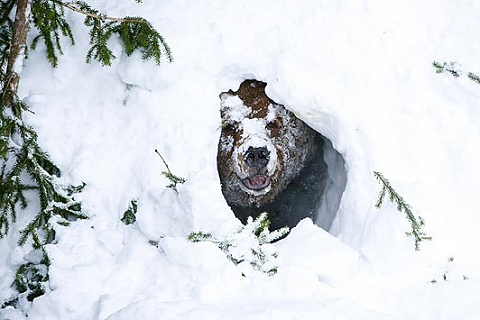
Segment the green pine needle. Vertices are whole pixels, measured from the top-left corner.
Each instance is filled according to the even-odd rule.
[[[457,69],[457,63],[455,62],[448,62],[450,63],[444,62],[442,63],[435,61],[431,65],[436,69],[436,73],[442,73],[446,72],[451,74],[453,77],[457,78],[461,76],[463,74],[462,71]],[[476,75],[475,73],[469,72],[468,71],[467,76],[468,78],[477,84],[480,84],[480,76]]]
[[[39,202],[38,211],[28,225],[20,231],[18,242],[20,246],[29,243],[36,250],[42,250],[44,257],[41,263],[28,263],[17,269],[17,277],[14,285],[19,292],[25,292],[29,301],[43,294],[44,284],[48,279],[49,260],[43,247],[55,240],[55,231],[51,223],[53,216],[59,224],[66,226],[72,221],[89,218],[82,210],[81,202],[74,198],[84,188],[86,184],[64,186],[59,184],[57,179],[61,174],[60,170],[38,143],[35,130],[23,122],[23,113],[28,110],[28,106],[18,98],[16,90],[18,86],[18,76],[10,70],[9,60],[11,55],[17,57],[10,52],[14,40],[13,35],[16,0],[3,0],[0,9],[0,118],[0,239],[6,236],[11,228],[11,223],[16,223],[18,215],[28,206],[26,193],[36,192]],[[30,27],[38,30],[31,44],[31,48],[35,49],[41,42],[45,47],[46,57],[53,67],[57,67],[59,55],[63,54],[64,37],[71,45],[75,44],[73,32],[65,17],[65,8],[81,13],[86,17],[84,23],[90,30],[90,49],[87,53],[87,61],[97,60],[103,65],[110,65],[116,57],[107,45],[112,37],[117,37],[124,45],[127,56],[139,49],[143,59],[154,59],[158,65],[164,55],[169,62],[173,60],[170,49],[163,38],[147,20],[139,17],[113,18],[102,14],[82,1],[64,2],[60,0],[30,0]],[[135,222],[136,202],[132,200],[126,223]],[[175,188],[177,183],[183,183],[185,179],[175,176],[169,171],[168,177],[172,182],[170,187]],[[29,51],[26,43],[15,43],[26,49],[19,54],[25,54]],[[14,301],[1,305],[15,305]],[[139,4],[142,0],[134,0]]]
[[[162,174],[172,183],[168,185],[167,184],[167,188],[171,188],[177,191],[176,186],[178,184],[182,184],[186,182],[186,179],[175,175],[172,173],[166,161],[159,151],[156,148],[155,151],[160,158],[164,164],[167,170],[168,171],[163,171]]]
[[[198,232],[194,232],[190,233],[187,237],[188,240],[195,243],[195,242],[208,241],[212,239],[213,239],[213,237],[211,233],[204,233],[200,231]]]
[[[83,1],[66,2],[58,0],[32,0],[31,9],[32,23],[39,33],[32,41],[31,48],[35,50],[41,39],[45,46],[47,54],[47,59],[55,68],[58,64],[58,56],[63,54],[62,47],[62,38],[66,38],[70,41],[71,45],[75,44],[74,36],[70,26],[65,17],[65,7],[85,16],[84,25],[90,29],[90,47],[86,55],[86,61],[89,63],[95,60],[100,62],[102,66],[110,66],[116,57],[107,45],[112,36],[118,37],[124,46],[125,53],[129,56],[136,50],[140,51],[142,59],[147,60],[153,59],[158,66],[164,55],[168,62],[173,62],[172,52],[165,40],[148,21],[141,17],[130,17],[118,18],[106,16]],[[4,41],[11,33],[11,20],[5,19],[5,26],[0,33],[0,51],[4,42],[7,47],[10,42]],[[138,4],[141,0],[135,0]]]
[[[473,81],[478,84],[480,84],[480,77],[477,75],[471,72],[470,71],[467,75],[469,79]]]
[[[456,62],[448,62],[450,63],[444,62],[442,63],[435,61],[432,64],[432,66],[436,69],[436,73],[442,73],[446,72],[450,73],[453,77],[458,78],[461,74],[461,72],[460,71],[456,69]]]
[[[185,183],[186,179],[175,175],[169,171],[163,171],[162,174],[171,182],[168,186],[167,184],[167,188],[171,188],[175,190],[176,190],[176,188],[177,184],[181,184]]]
[[[267,213],[263,213],[254,220],[251,216],[248,220],[247,225],[243,226],[234,233],[226,237],[222,240],[218,239],[210,233],[198,232],[193,232],[188,235],[187,239],[192,242],[201,242],[206,241],[214,243],[226,256],[228,260],[237,265],[247,261],[253,270],[261,271],[271,276],[277,273],[278,267],[272,266],[269,260],[273,260],[277,258],[278,254],[269,250],[266,253],[266,247],[272,244],[271,243],[280,239],[287,235],[289,231],[287,227],[271,232],[267,229],[270,224]],[[252,243],[253,246],[246,252],[239,252],[236,249],[240,240],[241,241],[246,238],[255,239]]]
[[[123,216],[121,220],[125,225],[130,225],[136,222],[137,206],[137,200],[131,200],[130,204],[127,210],[125,211]]]
[[[72,31],[65,17],[64,7],[56,1],[42,0],[33,0],[31,3],[31,12],[33,24],[40,34],[34,38],[30,48],[35,49],[40,39],[42,39],[46,47],[48,61],[52,64],[53,67],[56,67],[58,63],[58,55],[63,53],[60,40],[62,36],[70,40],[71,44],[74,45],[74,39]]]
[[[42,258],[39,262],[35,263],[31,262],[26,263],[21,265],[17,270],[13,284],[13,287],[20,293],[26,295],[28,301],[32,301],[45,293],[46,285],[49,279],[48,270],[49,265],[50,267],[50,260],[46,254],[45,250],[41,250]],[[16,301],[11,301],[10,304],[15,304]]]
[[[374,177],[378,180],[382,187],[375,205],[376,208],[380,208],[384,201],[387,192],[389,197],[390,202],[397,204],[397,210],[406,214],[406,218],[410,223],[412,229],[411,232],[405,232],[409,236],[413,236],[415,243],[415,250],[419,251],[420,242],[426,240],[431,240],[432,238],[426,235],[421,229],[424,225],[424,220],[420,217],[417,218],[413,213],[410,205],[404,201],[404,199],[394,190],[389,181],[381,173],[374,171]]]
[[[17,217],[28,205],[26,193],[34,191],[38,197],[40,206],[32,221],[20,231],[18,241],[19,245],[24,245],[30,240],[34,250],[44,250],[44,246],[55,241],[55,232],[51,222],[52,217],[56,216],[61,218],[60,223],[88,218],[82,211],[81,203],[73,197],[84,188],[85,184],[74,186],[63,186],[58,183],[57,179],[61,174],[60,170],[38,143],[36,132],[23,122],[22,113],[27,110],[27,106],[19,100],[16,92],[5,94],[7,90],[4,86],[0,99],[0,239],[6,236],[10,230],[10,224],[17,222]],[[17,278],[15,286],[19,290],[25,289],[23,284],[27,284],[27,299],[33,299],[43,294],[43,281],[39,281],[34,269],[41,266],[37,263],[31,263],[20,267],[17,271]],[[48,270],[48,264],[43,264],[42,270]],[[6,75],[2,74],[2,78],[8,78]],[[48,257],[43,260],[47,261]]]

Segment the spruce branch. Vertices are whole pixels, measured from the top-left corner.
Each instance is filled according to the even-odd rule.
[[[425,225],[423,218],[419,216],[417,221],[417,217],[413,213],[410,205],[404,201],[404,200],[394,189],[391,185],[388,179],[385,178],[381,173],[374,171],[374,175],[382,187],[375,205],[378,210],[382,205],[387,194],[390,202],[397,204],[397,210],[406,214],[406,218],[410,223],[412,230],[406,233],[409,236],[413,236],[415,240],[415,250],[419,251],[420,242],[424,240],[431,240],[432,238],[426,235],[421,229]]]
[[[435,61],[431,65],[436,69],[436,73],[441,73],[446,72],[450,73],[453,77],[457,78],[464,74],[463,73],[463,72],[456,67],[457,63],[455,62],[449,62],[451,63],[444,62],[442,63]],[[467,75],[468,78],[477,84],[480,84],[480,76],[479,76],[472,72],[468,72]]]
[[[60,41],[62,35],[70,40],[71,45],[75,44],[73,33],[68,23],[65,18],[64,8],[55,1],[43,0],[32,0],[32,11],[33,23],[35,27],[39,32],[39,35],[34,38],[31,45],[31,49],[35,49],[39,40],[43,38],[47,53],[47,60],[51,63],[53,67],[56,67],[58,63],[58,54],[62,55],[63,53]]]
[[[41,39],[45,45],[48,60],[54,68],[58,65],[58,56],[63,54],[61,42],[63,36],[70,41],[71,45],[75,44],[74,36],[70,26],[65,17],[65,8],[85,16],[84,25],[90,28],[90,47],[86,57],[87,63],[97,59],[103,66],[110,66],[115,57],[108,47],[108,40],[117,35],[124,46],[125,51],[128,57],[136,50],[140,51],[144,60],[154,59],[158,66],[164,54],[168,62],[173,62],[172,52],[165,40],[146,19],[139,17],[114,17],[103,14],[83,1],[39,0],[6,0],[5,11],[10,12],[17,1],[19,7],[23,4],[27,5],[31,2],[31,14],[34,27],[39,31],[39,35],[34,38],[31,44],[32,49],[36,48]],[[0,50],[4,43],[11,44],[2,40],[11,38],[10,34],[15,32],[13,39],[18,37],[11,21],[6,14],[1,23],[2,29],[0,33]],[[19,42],[25,47],[26,34],[28,30],[28,19],[25,19],[25,27],[21,30],[24,34],[25,39]],[[24,13],[29,11],[22,8],[16,12]]]
[[[28,206],[25,193],[32,190],[36,191],[40,204],[40,209],[34,219],[20,233],[19,245],[23,245],[30,237],[33,241],[33,247],[38,249],[53,241],[54,233],[49,221],[54,215],[59,216],[68,221],[88,218],[81,211],[81,204],[73,198],[75,194],[81,191],[85,185],[75,186],[60,186],[56,179],[61,175],[60,170],[51,160],[48,154],[38,145],[36,132],[30,127],[24,124],[21,115],[26,109],[26,105],[18,99],[16,92],[10,97],[14,100],[8,105],[4,99],[0,100],[1,111],[0,136],[2,143],[0,149],[0,239],[8,233],[10,222],[16,222],[18,209],[24,209]],[[26,173],[31,181],[26,183],[24,177]],[[8,109],[14,112],[7,112]]]
[[[450,73],[453,77],[457,78],[461,75],[461,71],[457,70],[456,67],[457,62],[448,62],[450,63],[445,62],[441,63],[436,61],[433,61],[432,66],[436,69],[436,73],[441,73],[446,72]]]
[[[129,225],[134,223],[136,222],[137,206],[137,200],[131,200],[130,204],[128,208],[124,213],[123,218],[122,216],[121,220],[125,225]]]
[[[289,231],[288,227],[283,228],[271,232],[267,229],[270,224],[267,213],[262,213],[256,218],[249,217],[246,225],[239,228],[236,232],[221,239],[219,239],[210,233],[198,232],[193,232],[188,235],[187,239],[192,242],[212,242],[226,255],[227,259],[239,267],[245,275],[251,272],[248,269],[263,272],[270,276],[277,274],[278,268],[275,264],[278,255],[272,243],[286,236]]]
[[[470,71],[467,75],[468,78],[478,84],[480,84],[480,77],[477,75],[471,72]]]
[[[162,174],[172,183],[168,185],[167,184],[167,188],[171,188],[177,191],[176,187],[178,183],[179,184],[182,184],[186,182],[186,179],[175,175],[171,172],[169,167],[163,156],[161,154],[157,149],[155,149],[155,153],[157,153],[166,167],[167,171],[163,171]]]
[[[104,66],[110,66],[115,57],[113,53],[108,47],[108,40],[114,35],[118,35],[124,47],[125,53],[129,56],[136,50],[140,51],[142,55],[142,59],[147,60],[153,58],[158,66],[160,65],[162,54],[165,54],[168,61],[172,63],[173,57],[170,48],[163,37],[158,33],[148,21],[140,17],[126,17],[122,18],[107,16],[94,9],[86,3],[82,1],[64,2],[57,0],[53,1],[73,11],[81,14],[85,16],[84,24],[91,28],[90,33],[90,43],[91,47],[87,53],[86,61],[89,63],[93,60],[97,60]]]
[[[211,241],[209,240],[213,239],[213,235],[210,233],[205,233],[201,231],[197,231],[199,232],[194,232],[190,233],[187,237],[188,240],[194,243],[204,241]]]
[[[26,41],[30,25],[39,30],[31,45],[34,50],[41,40],[45,44],[48,60],[54,68],[58,63],[58,55],[62,55],[62,37],[75,44],[73,33],[65,17],[65,7],[70,11],[75,3],[85,15],[85,25],[90,26],[91,46],[87,58],[99,60],[103,65],[109,65],[115,57],[106,44],[114,34],[125,44],[125,50],[128,57],[136,50],[140,50],[143,59],[154,58],[159,65],[161,53],[165,53],[168,60],[172,61],[170,49],[158,32],[143,18],[121,18],[117,19],[102,15],[82,1],[67,3],[66,7],[61,0],[1,0],[0,13],[0,197],[0,240],[10,231],[11,223],[16,223],[19,212],[28,206],[26,193],[36,192],[39,202],[38,211],[28,225],[20,231],[18,243],[24,246],[30,238],[34,249],[43,252],[43,259],[25,264],[18,269],[15,287],[26,294],[29,302],[45,292],[43,285],[48,279],[49,260],[44,247],[55,240],[55,232],[51,222],[54,215],[59,224],[68,225],[70,221],[89,218],[82,211],[81,202],[75,199],[75,195],[82,191],[85,184],[64,186],[59,183],[60,170],[38,144],[36,131],[24,122],[23,114],[29,108],[17,95],[20,78],[19,72],[28,48]],[[15,300],[1,305],[15,305]]]
[[[20,294],[20,296],[24,296],[27,301],[32,301],[46,292],[47,283],[49,279],[48,270],[51,262],[45,250],[37,250],[34,255],[40,255],[40,257],[21,265],[17,270],[14,281],[12,285]],[[17,297],[6,303],[14,306],[18,303],[19,297]]]

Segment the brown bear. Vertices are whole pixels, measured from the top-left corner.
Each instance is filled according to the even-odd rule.
[[[270,230],[274,230],[285,226],[294,227],[302,218],[309,217],[315,220],[326,184],[327,168],[323,158],[323,137],[298,118],[283,106],[274,102],[265,93],[266,83],[255,80],[245,80],[236,92],[230,91],[220,94],[222,127],[218,148],[217,164],[223,195],[237,218],[245,224],[249,216],[256,217],[263,212],[267,212],[271,223]]]

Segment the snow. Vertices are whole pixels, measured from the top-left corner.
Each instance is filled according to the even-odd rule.
[[[464,76],[456,79],[446,74],[435,74],[432,61],[457,61],[464,72],[478,71],[480,4],[476,1],[431,0],[353,1],[221,1],[209,0],[185,1],[96,1],[90,4],[111,16],[140,15],[151,21],[173,50],[174,62],[158,65],[140,60],[139,53],[127,58],[116,41],[111,43],[117,59],[110,68],[102,68],[98,63],[84,64],[89,35],[77,13],[67,13],[77,39],[74,48],[65,39],[57,69],[50,68],[41,45],[29,53],[20,84],[20,93],[32,110],[24,116],[39,134],[40,143],[63,172],[60,182],[87,185],[78,197],[92,219],[74,222],[68,228],[54,223],[59,241],[46,247],[51,259],[49,292],[18,310],[7,308],[0,311],[0,319],[32,319],[433,319],[480,319],[480,267],[479,244],[480,136],[479,86]],[[210,232],[220,238],[233,233],[240,225],[222,197],[216,166],[217,145],[221,127],[219,93],[237,89],[241,81],[251,78],[267,82],[266,95],[290,110],[332,142],[332,146],[344,157],[347,181],[335,219],[328,233],[305,219],[286,238],[274,244],[278,253],[278,273],[271,277],[260,271],[245,277],[212,242],[190,243],[185,236],[194,231]],[[413,238],[404,236],[410,225],[392,203],[385,203],[381,209],[374,208],[380,187],[372,173],[379,170],[425,221],[425,232],[434,239],[421,243],[420,251],[415,251]],[[0,241],[0,302],[14,293],[10,286],[28,248],[16,248],[14,236],[36,211],[33,202],[8,237]],[[176,191],[166,188],[165,167],[154,150],[159,149],[173,173],[187,179]],[[138,201],[137,223],[127,226],[120,221],[132,198]],[[339,170],[330,177],[342,177]]]

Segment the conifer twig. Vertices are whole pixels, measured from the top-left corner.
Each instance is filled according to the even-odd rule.
[[[470,71],[467,75],[469,79],[473,81],[478,84],[480,84],[480,77],[477,75],[471,72]]]
[[[176,186],[178,183],[183,184],[186,180],[187,179],[177,176],[171,172],[167,163],[163,157],[157,149],[155,149],[155,151],[159,156],[164,164],[167,170],[168,171],[163,171],[162,174],[172,183],[166,187],[171,188],[177,191]]]
[[[457,63],[455,62],[451,62],[449,63],[445,62],[441,63],[436,61],[433,61],[432,66],[436,69],[436,73],[441,73],[446,72],[450,73],[453,77],[458,78],[464,74],[462,71],[457,68]],[[468,78],[477,84],[480,84],[480,76],[479,76],[472,72],[468,72],[467,75]]]
[[[461,71],[457,70],[456,67],[456,62],[451,62],[449,63],[445,62],[441,63],[436,61],[433,61],[432,66],[436,69],[436,73],[442,73],[446,71],[446,72],[450,73],[453,77],[457,78],[460,77],[461,73]]]
[[[219,239],[210,233],[198,232],[193,232],[188,235],[187,239],[192,242],[200,242],[204,241],[214,243],[226,255],[229,260],[243,269],[245,265],[249,265],[254,270],[263,272],[270,276],[276,275],[279,267],[271,263],[278,258],[278,252],[272,247],[272,243],[286,236],[290,230],[286,227],[270,232],[268,228],[270,224],[267,213],[265,212],[254,219],[250,216],[247,221],[247,225],[243,226],[234,233],[228,236],[223,239]],[[250,245],[249,247],[240,246],[247,238]]]
[[[415,250],[419,251],[419,245],[421,241],[426,240],[431,240],[432,238],[426,235],[421,229],[424,225],[424,221],[422,217],[418,216],[418,221],[411,209],[411,206],[407,203],[404,200],[394,189],[391,185],[388,179],[385,178],[381,173],[374,171],[374,175],[377,180],[381,183],[382,187],[375,205],[376,208],[380,208],[383,203],[385,197],[388,192],[390,202],[397,204],[397,210],[406,214],[407,219],[410,223],[412,230],[411,232],[405,232],[409,236],[413,236],[415,239]]]

